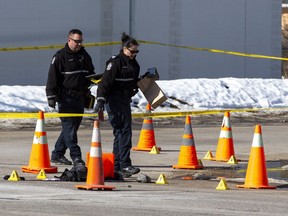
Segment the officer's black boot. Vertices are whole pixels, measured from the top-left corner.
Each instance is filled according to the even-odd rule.
[[[131,166],[127,166],[129,167],[122,168],[122,171],[121,169],[123,177],[125,178],[125,176],[129,176],[129,177],[140,172],[140,169],[136,167]]]

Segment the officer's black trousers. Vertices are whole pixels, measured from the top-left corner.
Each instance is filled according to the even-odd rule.
[[[114,164],[115,171],[119,171],[123,168],[125,168],[131,165],[130,152],[132,145],[131,141],[132,137],[132,129],[131,124],[132,122],[130,102],[131,100],[130,98],[122,97],[118,95],[113,95],[109,98],[109,102],[104,105],[106,109],[108,114],[110,123],[113,128],[114,139],[113,148],[113,152],[115,156],[115,166]]]
[[[70,156],[73,161],[78,157],[82,158],[81,150],[78,144],[77,132],[82,121],[82,117],[61,117],[62,130],[55,144],[54,150],[52,152],[51,158],[59,158],[65,154],[67,147],[70,151]],[[59,113],[79,113],[84,114],[84,97],[73,97],[64,93],[62,93],[58,103]]]

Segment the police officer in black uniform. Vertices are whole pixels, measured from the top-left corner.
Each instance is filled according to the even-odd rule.
[[[121,38],[122,42],[122,48],[117,56],[114,56],[106,62],[106,69],[103,75],[97,90],[97,103],[95,109],[96,112],[104,109],[104,104],[109,117],[110,124],[113,128],[114,139],[113,148],[113,152],[115,156],[115,163],[114,167],[117,174],[121,174],[125,177],[129,177],[134,174],[139,173],[140,169],[131,165],[130,152],[132,145],[131,141],[132,137],[132,124],[131,109],[130,105],[131,101],[131,97],[135,95],[138,91],[137,82],[139,79],[140,66],[136,60],[136,55],[139,51],[138,48],[139,44],[136,40],[125,33],[123,33]]]
[[[53,57],[49,70],[46,88],[46,93],[49,106],[55,109],[56,101],[58,104],[59,113],[75,113],[84,114],[84,100],[86,95],[90,93],[89,87],[91,82],[85,76],[95,74],[91,57],[82,46],[83,40],[83,36],[81,31],[77,29],[72,29],[68,35],[68,41],[63,49],[59,50]],[[62,164],[71,165],[72,163],[64,156],[67,148],[70,150],[70,156],[74,164],[74,168],[78,166],[81,168],[85,167],[85,163],[82,159],[81,149],[78,144],[77,132],[83,117],[61,117],[62,130],[60,135],[55,144],[55,148],[52,152],[51,161],[58,164]]]

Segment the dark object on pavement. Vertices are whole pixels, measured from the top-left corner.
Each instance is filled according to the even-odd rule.
[[[149,176],[142,173],[137,177],[136,181],[140,183],[151,183],[151,178]]]

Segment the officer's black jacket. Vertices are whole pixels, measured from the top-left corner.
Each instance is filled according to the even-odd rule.
[[[95,74],[94,69],[94,65],[93,65],[91,57],[86,51],[83,46],[77,53],[72,52],[69,47],[67,43],[66,43],[65,47],[58,51],[53,57],[48,74],[48,77],[46,85],[46,92],[47,98],[54,97],[58,95],[62,89],[71,90],[78,92],[83,92],[84,95],[88,90],[89,85],[90,87],[90,81],[84,77],[88,75]]]
[[[129,57],[124,54],[122,49],[119,54],[109,59],[106,63],[106,68],[101,79],[101,81],[97,89],[97,99],[102,99],[107,102],[112,94],[116,95],[120,97],[126,98],[130,100],[133,95],[133,91],[138,88],[137,86],[137,82],[139,79],[140,67],[136,59],[129,59]]]

